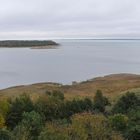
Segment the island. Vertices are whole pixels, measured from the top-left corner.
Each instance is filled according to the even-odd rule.
[[[46,48],[44,47],[49,48],[54,48],[59,44],[51,40],[2,40],[4,41],[0,41],[0,47],[3,48],[1,47],[6,48],[4,47],[8,48],[23,47],[38,48]]]

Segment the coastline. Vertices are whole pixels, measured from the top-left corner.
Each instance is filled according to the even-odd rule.
[[[134,74],[130,74],[124,73],[122,74],[114,74],[108,75],[101,77],[97,77],[90,80],[80,82],[76,82],[70,85],[64,85],[60,83],[54,83],[48,82],[38,83],[26,85],[22,85],[11,87],[4,89],[0,90],[0,97],[5,97],[18,96],[21,94],[26,93],[28,94],[37,96],[37,97],[42,95],[46,93],[47,89],[48,91],[59,90],[65,93],[65,96],[68,98],[79,97],[77,98],[88,97],[93,97],[95,92],[99,89],[103,91],[104,95],[112,99],[113,99],[120,96],[121,95],[125,92],[130,90],[134,90],[138,89],[139,92],[140,90],[140,75]]]

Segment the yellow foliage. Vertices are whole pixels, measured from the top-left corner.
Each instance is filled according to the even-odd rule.
[[[5,117],[9,109],[9,104],[6,99],[2,99],[4,100],[0,100],[0,113]]]
[[[102,115],[93,115],[90,113],[84,113],[82,114],[77,114],[72,117],[71,133],[72,133],[74,137],[75,135],[75,140],[81,140],[79,139],[85,140],[92,139],[109,140],[107,139],[116,140],[123,140],[123,138],[119,135],[115,133],[114,135],[114,133],[110,127],[106,118]]]
[[[0,129],[4,127],[5,123],[5,121],[4,117],[0,114]]]

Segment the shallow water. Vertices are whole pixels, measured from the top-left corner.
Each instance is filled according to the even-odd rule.
[[[14,48],[0,48],[0,88],[4,88],[17,85],[25,84],[29,84],[39,82],[58,82],[66,84],[70,84],[73,81],[80,81],[89,79],[98,76],[115,73],[133,73],[140,74],[140,40],[56,40],[56,42],[60,43],[59,49],[44,49]]]

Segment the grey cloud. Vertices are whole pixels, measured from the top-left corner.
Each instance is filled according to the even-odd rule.
[[[37,38],[41,39],[48,38],[91,38],[118,38],[119,36],[123,38],[140,38],[140,26],[139,28],[140,20],[140,11],[139,7],[140,1],[138,0],[78,0],[70,0],[72,1],[64,0],[21,0],[0,0],[0,39],[32,39]]]

